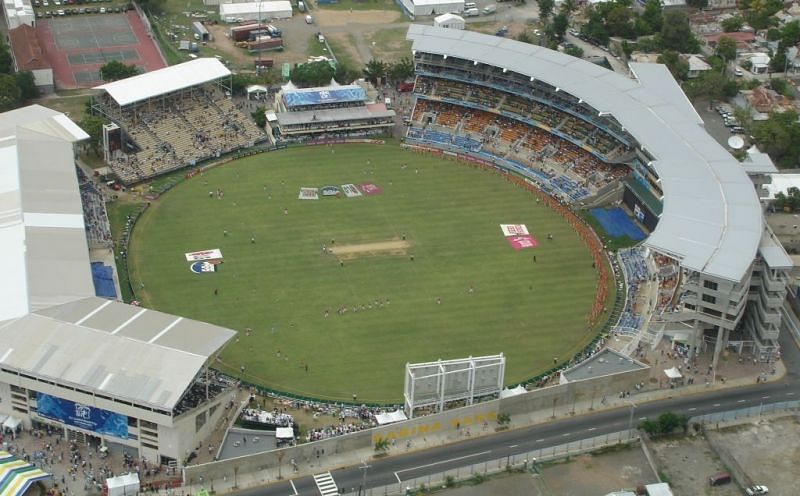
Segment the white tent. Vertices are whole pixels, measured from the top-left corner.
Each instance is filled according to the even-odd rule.
[[[447,13],[442,15],[438,16],[434,19],[434,26],[438,27],[463,30],[465,27],[465,23],[464,19],[460,16],[451,13]]]
[[[292,17],[292,10],[291,3],[286,0],[279,0],[277,1],[249,2],[239,3],[226,3],[220,4],[220,17],[226,22],[239,22],[243,20],[252,20],[287,19]]]
[[[268,88],[262,85],[257,85],[253,84],[255,85],[250,85],[245,88],[247,93],[248,99],[253,99],[251,98],[259,99],[268,92]]]
[[[526,393],[527,389],[522,385],[518,385],[518,386],[512,389],[506,388],[500,392],[500,397],[501,399],[518,395]]]
[[[402,410],[399,409],[393,412],[381,413],[376,415],[376,420],[379,425],[384,425],[388,424],[407,420],[407,416],[405,414]]]
[[[675,367],[672,367],[672,368],[664,370],[665,375],[671,380],[675,379],[679,379],[683,377],[679,370]]]
[[[22,422],[21,420],[13,416],[9,416],[2,424],[4,430],[9,430],[16,433]]]
[[[294,432],[292,427],[277,427],[275,436],[277,440],[290,440],[294,439]]]
[[[420,16],[426,16],[449,13],[460,13],[464,11],[464,0],[401,0],[403,8],[410,14],[415,17]]]
[[[139,477],[137,473],[130,473],[106,479],[106,483],[108,490],[108,496],[134,496],[139,492],[140,486]]]

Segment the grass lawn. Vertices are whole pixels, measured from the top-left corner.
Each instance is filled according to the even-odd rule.
[[[314,7],[319,9],[342,10],[399,10],[399,8],[393,0],[339,0],[335,3],[325,4],[318,4],[314,2]]]
[[[597,275],[586,247],[562,218],[528,194],[495,175],[454,162],[404,151],[394,144],[293,148],[251,157],[214,169],[184,182],[152,204],[135,227],[129,258],[134,288],[143,282],[146,289],[139,296],[145,306],[239,330],[239,337],[227,346],[218,367],[238,375],[241,364],[246,367],[245,379],[274,388],[321,398],[347,400],[355,391],[362,402],[401,402],[404,363],[503,353],[507,356],[506,383],[518,382],[550,368],[553,358],[568,359],[593,337],[584,323],[594,298]],[[372,182],[383,189],[379,195],[314,201],[298,199],[299,188]],[[216,273],[193,274],[184,258],[185,252],[220,248],[225,259]],[[540,245],[534,249],[514,251],[501,234],[500,223],[525,223]],[[375,253],[360,244],[392,242],[393,250]],[[322,246],[352,251],[349,255],[322,254]],[[208,196],[219,189],[224,190],[224,199]],[[345,315],[336,314],[341,306],[349,308]]]
[[[366,41],[371,44],[374,57],[378,60],[382,60],[389,63],[397,61],[404,57],[408,57],[411,52],[411,43],[405,39],[407,31],[407,27],[383,29],[368,33],[365,37]]]

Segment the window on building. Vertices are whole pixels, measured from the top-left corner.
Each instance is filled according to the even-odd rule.
[[[711,296],[707,294],[703,294],[702,296],[702,300],[705,302],[713,304],[717,303],[716,302],[716,297]]]
[[[706,280],[704,282],[704,287],[708,289],[715,290],[719,289],[718,288],[718,283],[712,281]]]

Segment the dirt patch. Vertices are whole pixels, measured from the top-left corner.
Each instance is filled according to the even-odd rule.
[[[336,11],[319,9],[314,13],[316,22],[320,27],[325,28],[348,26],[355,24],[363,24],[371,26],[396,22],[401,20],[402,16],[398,11],[377,11],[373,10],[365,11]]]
[[[800,448],[796,441],[800,436],[800,422],[791,418],[784,418],[747,424],[733,428],[710,432],[708,436],[715,436],[716,441],[731,453],[745,473],[756,483],[768,486],[771,494],[796,494],[797,462],[800,458]]]
[[[342,260],[349,260],[366,256],[387,255],[407,255],[407,250],[410,245],[407,240],[392,240],[388,241],[370,243],[346,245],[341,245],[329,248],[330,252]]]
[[[708,480],[711,475],[727,470],[714,452],[705,438],[699,436],[678,439],[657,441],[652,443],[656,465],[664,477],[665,481],[669,481],[675,494],[696,495],[737,496],[741,493],[735,484],[714,487],[710,487]]]

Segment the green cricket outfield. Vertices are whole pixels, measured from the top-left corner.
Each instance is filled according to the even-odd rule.
[[[594,300],[598,275],[587,247],[564,219],[528,193],[497,175],[453,161],[406,151],[395,144],[377,145],[356,144],[294,148],[244,158],[210,170],[178,185],[151,205],[136,224],[128,255],[132,284],[144,306],[224,326],[240,332],[225,349],[216,367],[239,377],[243,365],[245,380],[278,390],[329,400],[349,400],[354,392],[364,402],[401,403],[405,363],[504,353],[507,358],[506,383],[520,382],[552,367],[553,358],[568,359],[592,339],[585,320]],[[371,184],[380,189],[374,195],[323,197],[320,190],[318,200],[299,200],[300,188]],[[184,253],[219,248],[224,258],[215,273],[192,273]],[[500,224],[525,224],[538,243],[536,248],[514,250],[503,236]]]

